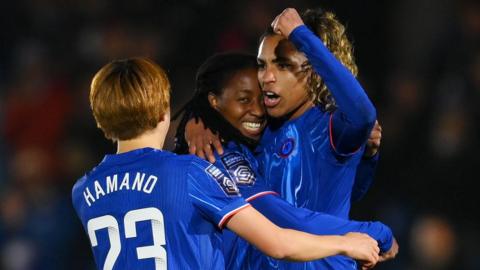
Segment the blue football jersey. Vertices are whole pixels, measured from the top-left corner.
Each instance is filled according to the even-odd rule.
[[[235,182],[243,197],[249,202],[266,195],[278,194],[265,184],[264,180],[259,176],[258,169],[258,164],[256,159],[247,147],[233,142],[224,145],[224,154],[220,157],[215,151],[216,159],[215,166],[221,170]],[[249,269],[251,253],[250,244],[230,230],[224,229],[222,236],[222,248],[225,259],[225,269]]]
[[[268,186],[258,170],[258,162],[249,149],[243,145],[230,142],[224,146],[224,153],[221,157],[216,153],[216,166],[234,181],[242,194],[251,205],[278,226],[307,232],[315,234],[344,234],[348,232],[362,232],[368,234],[377,240],[382,251],[388,250],[392,243],[392,232],[388,227],[379,222],[363,222],[353,221],[322,213],[313,211],[303,208],[298,208],[280,198],[277,193]],[[352,269],[356,266],[353,261],[342,256],[331,257],[327,259],[304,263],[296,263],[282,262],[269,258],[247,242],[226,228],[222,236],[222,245],[225,258],[226,269],[268,269],[272,268],[289,269],[333,269],[340,267],[342,269]]]
[[[330,138],[330,114],[324,112],[317,107],[313,107],[298,118],[285,123],[281,128],[275,130],[269,127],[265,131],[260,144],[257,150],[260,168],[264,175],[265,181],[284,199],[298,207],[307,208],[314,211],[324,212],[347,219],[349,218],[350,200],[357,167],[361,158],[361,150],[349,156],[341,156],[337,154],[331,145]]]
[[[345,219],[349,218],[350,205],[357,167],[361,159],[364,146],[376,118],[375,109],[356,79],[306,26],[299,26],[290,34],[289,38],[297,49],[305,53],[312,67],[326,84],[336,102],[338,109],[333,113],[327,112],[317,107],[313,107],[297,118],[283,123],[280,127],[268,126],[264,133],[257,151],[260,169],[267,183],[286,200],[298,207],[307,208],[314,211],[328,213]],[[338,255],[314,262],[304,263],[286,263],[274,260],[270,260],[264,264],[264,269],[356,269],[356,263],[352,260]]]
[[[193,156],[178,156],[170,152],[146,148],[114,155],[107,155],[101,163],[77,182],[73,188],[72,194],[73,204],[90,239],[94,256],[98,269],[150,269],[154,270],[165,269],[224,269],[224,260],[221,248],[221,228],[229,217],[249,204],[241,197],[238,188],[230,178],[213,165]]]

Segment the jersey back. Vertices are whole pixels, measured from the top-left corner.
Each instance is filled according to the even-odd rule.
[[[115,155],[107,155],[100,164],[76,183],[72,192],[73,204],[90,239],[95,260],[98,269],[113,269],[117,270],[130,269],[224,269],[224,260],[221,250],[221,228],[230,215],[248,205],[241,196],[234,182],[211,164],[192,156],[178,156],[171,153],[150,148],[145,148]]]

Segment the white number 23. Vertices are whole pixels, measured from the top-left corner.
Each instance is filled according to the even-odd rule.
[[[164,223],[163,215],[159,209],[151,207],[152,208],[146,208],[138,209],[127,212],[124,218],[125,238],[134,238],[137,236],[136,223],[142,221],[151,220],[153,237],[153,245],[149,246],[137,247],[137,255],[138,259],[155,258],[155,270],[167,270],[167,259],[166,250],[161,246],[166,244],[165,238]],[[107,228],[110,243],[110,247],[102,270],[112,270],[121,250],[121,245],[118,221],[112,215],[107,215],[91,219],[87,222],[88,234],[93,248],[98,245],[95,231]]]

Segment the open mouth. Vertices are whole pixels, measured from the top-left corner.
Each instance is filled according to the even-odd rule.
[[[265,91],[263,92],[264,98],[264,103],[266,107],[273,107],[277,105],[280,101],[280,96],[275,93],[271,91]]]
[[[244,131],[250,135],[255,136],[255,137],[261,134],[265,126],[266,121],[257,121],[253,122],[249,121],[244,121],[246,122],[242,122],[242,126],[244,130]]]

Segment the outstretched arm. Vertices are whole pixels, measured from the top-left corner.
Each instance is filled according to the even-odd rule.
[[[187,173],[187,188],[189,197],[193,205],[202,215],[222,228],[226,225],[229,229],[260,249],[264,253],[275,258],[292,260],[305,261],[323,258],[328,256],[340,254],[373,264],[377,263],[379,249],[376,241],[367,235],[360,237],[351,237],[351,234],[343,236],[319,236],[289,229],[283,229],[274,224],[247,203],[242,197],[236,183],[218,168],[204,161],[191,156],[184,157],[190,161]]]
[[[303,208],[298,208],[290,204],[279,197],[274,195],[266,195],[250,201],[250,204],[274,223],[282,227],[303,231],[314,234],[325,235],[331,235],[344,234],[350,232],[358,232],[367,234],[377,241],[382,253],[388,252],[392,248],[393,236],[391,229],[380,222],[363,222],[347,220],[323,213],[316,212]]]
[[[297,49],[305,53],[310,63],[315,71],[325,83],[335,100],[338,108],[332,115],[330,125],[332,146],[338,154],[350,154],[358,149],[366,140],[370,131],[374,124],[376,117],[375,109],[362,87],[349,70],[343,65],[337,59],[327,48],[319,38],[306,27],[295,9],[287,9],[276,18],[272,24],[274,31],[287,37],[295,45]]]
[[[271,222],[251,206],[243,209],[230,218],[227,224],[228,228],[255,246],[264,253],[269,256],[279,259],[283,259],[297,261],[308,261],[322,258],[334,255],[346,255],[358,260],[366,261],[373,266],[377,262],[379,258],[378,254],[379,250],[376,241],[364,234],[352,233],[341,236],[321,236],[309,234],[289,229],[284,229],[277,226]]]

